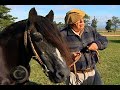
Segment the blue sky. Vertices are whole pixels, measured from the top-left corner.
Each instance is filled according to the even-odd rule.
[[[29,18],[28,17],[29,10],[33,7],[35,7],[37,11],[38,15],[40,15],[44,16],[49,13],[50,10],[53,10],[54,12],[54,21],[59,22],[63,22],[64,24],[64,19],[66,12],[70,10],[75,8],[83,10],[91,17],[91,21],[92,20],[94,16],[95,16],[98,21],[98,27],[103,27],[107,24],[105,23],[109,18],[110,20],[112,16],[115,16],[120,18],[120,5],[7,5],[8,8],[11,8],[11,10],[9,14],[11,14],[13,16],[19,18],[15,20],[17,21],[25,19]]]

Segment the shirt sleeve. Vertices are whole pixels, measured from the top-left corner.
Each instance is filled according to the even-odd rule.
[[[106,37],[104,36],[103,36],[96,31],[96,29],[92,28],[91,28],[93,32],[94,38],[95,40],[94,41],[97,45],[99,50],[102,50],[106,48],[108,44],[108,41]]]

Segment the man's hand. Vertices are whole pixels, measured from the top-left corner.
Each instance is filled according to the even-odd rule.
[[[87,49],[95,51],[98,50],[98,47],[96,43],[93,43],[87,47],[89,48]]]
[[[74,61],[75,59],[75,61],[80,59],[81,55],[81,53],[79,52],[72,52],[72,57]]]

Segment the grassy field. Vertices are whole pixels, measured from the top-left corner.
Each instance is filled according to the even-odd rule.
[[[108,47],[105,50],[99,51],[100,55],[100,59],[101,63],[99,64],[97,64],[98,69],[101,75],[101,77],[105,85],[120,85],[120,54],[119,56],[120,52],[120,37],[107,37],[109,41]],[[39,64],[35,62],[37,61],[31,60],[30,65],[31,66],[31,70],[30,81],[35,83],[39,85],[64,85],[64,83],[56,84],[53,83],[49,81],[48,77],[46,77],[42,70],[40,65],[37,65]]]
[[[99,33],[105,35],[120,35],[120,30],[118,30],[115,32],[111,31],[113,32],[108,32],[105,30],[98,30]]]
[[[99,51],[100,53],[101,64],[97,64],[99,70],[101,74],[102,80],[103,80],[105,85],[120,85],[120,66],[119,68],[120,62],[120,37],[108,37],[109,42],[108,46],[105,50],[101,51]]]

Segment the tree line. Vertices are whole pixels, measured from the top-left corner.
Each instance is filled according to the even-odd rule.
[[[13,17],[12,15],[8,14],[9,13],[11,9],[7,7],[5,6],[7,5],[0,5],[0,31],[1,31],[6,27],[11,24],[15,22],[15,19],[17,19],[17,17]],[[105,29],[109,32],[114,31],[114,33],[117,29],[119,25],[120,27],[120,19],[117,17],[113,16],[112,18],[106,21],[106,24]],[[87,26],[91,26],[96,29],[97,29],[97,25],[98,21],[94,15],[94,19],[93,17],[91,24],[90,21],[90,16],[86,14],[85,16],[85,20],[84,18],[85,23]],[[65,24],[61,22],[58,22],[58,23],[55,21],[53,22],[57,25],[58,29],[61,29],[65,27]]]
[[[107,20],[105,28],[108,32],[110,32],[114,31],[114,33],[117,29],[119,25],[120,27],[120,19],[118,17],[114,16],[112,18]],[[91,22],[90,24],[90,15],[89,17],[86,13],[85,17],[85,21],[84,19],[86,25],[88,26],[92,26],[93,28],[97,29],[97,25],[98,21],[94,15],[94,17]],[[65,27],[65,24],[61,22],[56,23],[55,21],[53,22],[58,25],[56,26],[60,29],[61,29]]]
[[[11,9],[6,7],[6,5],[0,5],[0,31],[1,31],[6,27],[11,24],[15,22],[15,19],[17,19],[17,17],[13,17],[12,15],[8,14],[9,13]]]
[[[109,33],[110,32],[114,31],[115,32],[120,25],[120,19],[117,17],[113,16],[112,18],[107,20],[105,28],[105,31],[106,29]],[[97,29],[97,25],[98,21],[95,17],[95,15],[91,22],[90,24],[90,16],[86,15],[85,16],[85,20],[84,20],[86,25],[88,26],[92,26],[93,28]],[[54,22],[55,23],[56,23],[59,29],[66,27],[65,26],[65,24],[61,22],[58,23]]]
[[[111,20],[110,18],[106,23],[106,25],[105,29],[109,32],[115,31],[113,32],[115,32],[118,27],[119,25],[120,27],[120,19],[117,17],[113,16]]]

